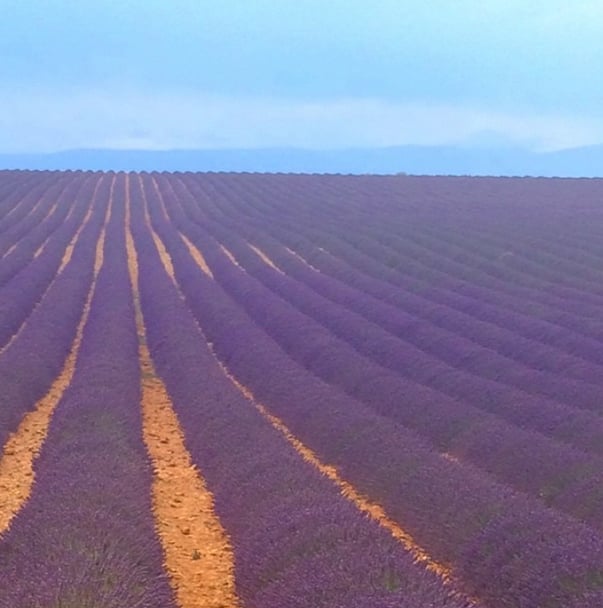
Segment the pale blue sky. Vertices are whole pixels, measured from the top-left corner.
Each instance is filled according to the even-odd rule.
[[[430,1],[292,0],[163,0],[97,1],[77,0],[0,0],[0,151],[40,151],[80,147],[132,147],[143,148],[303,146],[315,148],[412,144],[461,144],[506,141],[546,150],[603,142],[603,1],[435,0]]]

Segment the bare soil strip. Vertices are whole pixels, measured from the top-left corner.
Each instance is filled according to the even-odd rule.
[[[204,273],[212,279],[214,279],[214,276],[210,268],[205,259],[200,251],[184,234],[180,233],[181,238],[189,250],[190,253],[194,260]],[[172,263],[166,250],[165,260],[170,260],[170,264]]]
[[[165,219],[170,220],[170,218],[166,208],[163,196],[160,190],[156,180],[154,176],[151,176],[151,180],[155,191],[159,200],[161,209]],[[148,205],[145,209],[148,218]],[[142,179],[141,182],[142,185]]]
[[[234,562],[228,538],[213,508],[213,496],[193,464],[184,442],[184,437],[165,386],[155,371],[146,342],[146,333],[139,299],[137,255],[129,228],[127,234],[128,261],[135,305],[142,379],[142,401],[143,437],[153,464],[154,474],[152,493],[156,526],[165,555],[165,566],[178,601],[181,608],[233,608],[239,605],[235,591]],[[168,255],[160,240],[160,255]],[[171,263],[166,269],[173,279]],[[159,238],[153,234],[156,244]]]
[[[453,587],[452,592],[466,601],[468,606],[477,605],[478,600],[458,591],[463,587],[454,575],[450,567],[435,560],[416,542],[412,536],[391,519],[379,504],[362,494],[340,476],[335,466],[323,463],[314,452],[293,435],[286,425],[278,418],[270,413],[266,407],[256,400],[251,390],[240,383],[230,372],[216,354],[212,344],[205,335],[202,328],[197,324],[200,332],[204,337],[209,349],[223,372],[236,387],[250,402],[271,425],[274,429],[283,435],[301,457],[317,469],[339,487],[340,493],[360,510],[388,531],[414,557],[414,561],[437,575],[446,583]],[[168,266],[162,256],[166,271],[171,277],[182,299],[184,297],[174,276],[170,271]],[[163,248],[165,255],[169,259],[168,251]]]
[[[103,263],[103,252],[105,237],[104,226],[97,243],[93,279],[70,352],[60,373],[45,396],[36,404],[35,409],[25,415],[20,425],[7,441],[0,459],[0,536],[6,532],[11,522],[30,496],[35,477],[34,463],[46,438],[52,414],[72,379],[85,325],[89,314],[90,307],[96,284],[96,279]],[[110,202],[105,219],[105,227],[110,216]]]
[[[57,274],[60,274],[71,259],[73,251],[81,233],[88,222],[93,212],[94,203],[99,185],[101,180],[98,180],[96,187],[92,196],[92,201],[86,214],[81,224],[72,238],[63,255],[59,269]]]
[[[284,275],[285,274],[269,257],[269,256],[260,249],[250,243],[246,243],[260,258],[266,264],[279,273]]]
[[[299,254],[293,250],[288,247],[285,247],[286,251],[287,251],[296,258],[314,271],[316,272],[320,272],[320,270],[312,265]]]
[[[11,245],[2,256],[2,260],[3,259],[9,256],[16,248],[18,244],[19,243],[14,243],[16,244]]]
[[[244,268],[242,268],[233,254],[230,250],[226,248],[223,244],[218,244],[221,249],[233,264],[245,272]]]
[[[52,232],[43,242],[37,249],[34,253],[34,258],[37,258],[41,254],[45,247],[48,242],[52,236]],[[58,207],[58,202],[55,202],[51,208],[49,212],[43,221],[45,221],[51,217],[56,211]],[[69,211],[70,214],[73,207]],[[64,220],[65,221],[67,220],[67,216]]]
[[[337,485],[342,495],[355,504],[358,509],[364,512],[386,529],[414,556],[415,562],[424,564],[427,569],[432,571],[447,581],[452,581],[453,577],[450,569],[432,559],[428,553],[406,532],[391,519],[390,520],[382,507],[358,491],[354,487],[339,476],[336,467],[322,463],[316,454],[293,435],[286,425],[277,417],[271,414],[265,406],[256,400],[254,395],[250,389],[239,382],[218,358],[211,344],[208,345],[223,372],[238,389],[270,423],[273,427],[280,432],[301,456]]]
[[[151,231],[153,239],[171,278],[175,278],[174,272],[171,260],[163,243],[154,230],[151,229],[152,225],[147,205],[145,207],[145,217],[147,225]],[[189,250],[189,252],[199,267],[204,271],[206,275],[213,279],[213,274],[201,252],[195,246],[183,233],[178,233]],[[162,194],[154,177],[151,179],[159,201],[162,212],[166,220],[170,221]],[[144,186],[141,178],[139,175],[139,180],[144,193]]]

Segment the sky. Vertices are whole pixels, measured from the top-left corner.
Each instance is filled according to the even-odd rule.
[[[0,0],[0,152],[43,152],[79,148],[112,148],[131,149],[299,147],[318,149],[407,145],[521,146],[536,150],[553,150],[603,143],[603,1],[515,0],[273,0]]]

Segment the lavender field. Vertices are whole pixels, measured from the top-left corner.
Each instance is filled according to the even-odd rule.
[[[215,173],[129,173],[0,171],[0,608],[601,608],[603,595],[603,184],[595,179],[496,178]]]

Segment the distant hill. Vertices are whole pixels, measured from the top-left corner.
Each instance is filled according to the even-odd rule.
[[[503,147],[486,147],[406,146],[368,149],[310,150],[290,148],[150,151],[138,150],[73,150],[48,154],[14,155],[0,154],[0,168],[13,169],[73,169],[160,171],[214,171],[265,172],[385,174],[400,173],[435,175],[517,175],[584,177],[603,177],[603,145],[570,149],[552,153],[534,153],[521,148]]]

